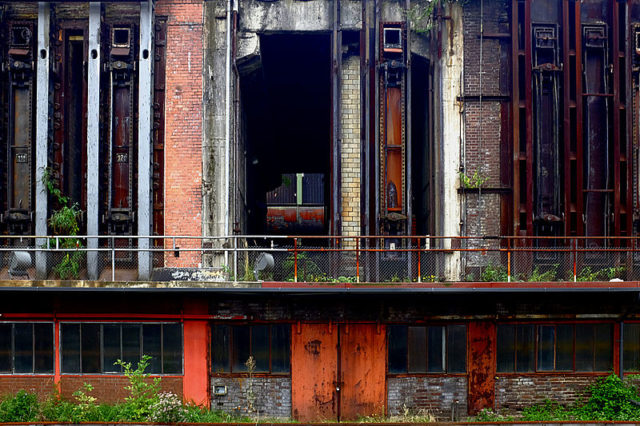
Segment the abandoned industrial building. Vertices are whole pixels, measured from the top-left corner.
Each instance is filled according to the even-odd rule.
[[[231,413],[247,410],[247,386],[257,395],[251,405],[260,416],[302,420],[342,420],[426,409],[438,419],[463,419],[486,407],[513,412],[549,397],[570,404],[599,376],[640,372],[640,0],[173,0],[0,1],[0,394],[27,388],[45,396],[55,388],[66,398],[88,381],[101,401],[121,399],[125,380],[117,360],[134,362],[150,354],[149,372],[162,378],[162,386],[185,400]]]

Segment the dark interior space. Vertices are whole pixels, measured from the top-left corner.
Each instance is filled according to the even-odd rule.
[[[427,59],[416,55],[412,55],[411,80],[411,127],[412,149],[412,191],[413,213],[415,217],[415,227],[412,231],[419,235],[426,235],[431,234],[430,199],[431,190],[430,185],[430,176],[431,170],[430,163],[429,136],[430,132],[429,119],[429,63]]]
[[[248,219],[246,230],[251,234],[277,233],[272,225],[267,225],[267,216],[272,217],[274,209],[293,209],[297,212],[294,220],[290,213],[287,220],[283,214],[280,220],[296,221],[297,225],[293,228],[286,224],[279,228],[282,233],[317,234],[326,234],[328,221],[326,217],[330,198],[331,107],[330,34],[279,34],[260,36],[261,56],[260,65],[247,72],[241,69],[240,85],[247,174],[246,194]],[[314,210],[311,221],[307,223],[302,210]]]

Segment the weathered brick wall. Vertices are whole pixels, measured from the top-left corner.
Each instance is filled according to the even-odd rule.
[[[465,174],[470,178],[476,171],[481,178],[487,179],[482,186],[486,188],[497,188],[506,185],[500,174],[510,171],[512,163],[501,164],[501,152],[505,149],[503,141],[509,131],[508,124],[508,108],[504,108],[509,99],[511,82],[510,71],[510,41],[508,37],[496,36],[510,33],[509,20],[510,1],[502,0],[491,2],[484,2],[481,21],[480,1],[472,0],[463,6],[464,55],[464,170]],[[484,193],[479,196],[475,194],[465,194],[467,206],[463,219],[466,225],[465,234],[471,236],[500,234],[500,195]],[[484,35],[481,47],[481,22]]]
[[[498,376],[496,380],[496,395],[495,406],[496,410],[516,411],[528,406],[550,399],[561,404],[572,404],[584,393],[588,385],[594,382],[599,376],[595,375],[576,375],[567,374],[563,375],[532,375],[522,376],[518,375]]]
[[[165,120],[165,156],[166,160],[164,174],[165,184],[165,235],[201,235],[202,223],[202,132],[203,110],[202,104],[203,32],[203,0],[158,0],[155,13],[159,16],[167,16],[166,91]],[[200,253],[182,253],[179,259],[170,254],[165,257],[167,266],[199,266]],[[181,248],[196,247],[201,243],[197,240],[185,241],[181,242]]]
[[[20,390],[24,390],[31,393],[36,393],[40,399],[45,399],[54,392],[54,376],[0,376],[0,397],[11,394],[15,394]]]
[[[341,122],[341,184],[342,206],[342,236],[349,236],[360,235],[360,60],[358,56],[352,55],[344,58],[342,63],[340,116]],[[356,242],[347,240],[345,244],[353,246]]]
[[[117,402],[123,402],[125,397],[130,393],[124,388],[129,384],[129,380],[123,376],[62,376],[60,383],[60,392],[63,397],[68,399],[73,400],[73,392],[83,388],[83,383],[88,383],[94,386],[94,390],[89,393],[98,399],[98,402],[112,403]],[[181,398],[183,393],[183,381],[182,377],[166,376],[162,377],[161,386],[162,391],[167,392],[171,392],[177,395]]]
[[[250,385],[255,396],[253,404],[257,413],[260,417],[291,418],[291,379],[287,377],[255,377],[251,379],[244,377],[211,377],[212,409],[223,410],[227,412],[242,415],[247,414],[248,404],[247,398]],[[214,392],[215,386],[227,386],[227,395],[221,396],[215,396]]]
[[[453,415],[455,420],[466,417],[467,409],[467,376],[438,377],[391,377],[387,379],[387,396],[388,412],[390,416],[401,415],[406,412],[410,414],[419,414],[428,413],[440,420],[451,420]]]

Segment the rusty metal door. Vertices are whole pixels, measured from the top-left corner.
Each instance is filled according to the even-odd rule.
[[[337,420],[338,416],[337,380],[338,374],[338,332],[336,327],[330,324],[301,324],[295,326],[292,335],[292,353],[291,360],[292,382],[292,413],[294,418],[300,421],[323,420]]]
[[[347,324],[340,326],[340,369],[341,379],[339,420],[355,420],[360,417],[379,415],[384,415],[385,411],[386,389],[385,381],[386,345],[386,329],[383,325],[369,324]]]
[[[488,322],[471,322],[468,327],[469,339],[469,357],[468,361],[469,369],[468,392],[468,406],[469,414],[475,414],[485,408],[494,408],[495,396],[496,334],[496,328],[495,324]]]
[[[330,420],[353,420],[359,417],[384,414],[386,386],[385,381],[385,361],[386,334],[384,326],[373,324],[301,324],[294,327],[292,342],[292,416],[299,421]]]

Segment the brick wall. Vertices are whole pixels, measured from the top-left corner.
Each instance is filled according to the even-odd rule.
[[[423,412],[427,412],[440,420],[451,420],[453,415],[455,420],[466,417],[467,409],[467,376],[461,376],[449,377],[441,376],[435,377],[389,377],[387,385],[388,415],[402,415],[406,409],[411,414],[419,414]]]
[[[201,235],[202,223],[202,132],[203,110],[202,104],[203,32],[203,0],[158,0],[155,14],[168,17],[167,26],[165,132],[165,165],[164,178],[166,183],[165,196],[165,235]],[[201,262],[199,253],[182,253],[178,259],[169,254],[165,258],[166,266],[196,266]],[[195,240],[181,242],[181,248],[196,247],[201,243]]]
[[[117,402],[123,402],[125,397],[130,393],[124,388],[129,384],[129,380],[123,376],[62,376],[60,383],[60,392],[63,397],[72,400],[74,391],[83,388],[83,383],[88,383],[94,386],[94,390],[89,394],[99,399],[98,402],[112,403]],[[161,385],[162,390],[166,392],[171,392],[182,398],[182,377],[173,377],[167,376],[162,378]]]
[[[509,129],[502,126],[503,122],[509,122],[503,116],[509,108],[501,108],[501,102],[508,102],[511,84],[510,61],[510,38],[484,36],[481,47],[480,34],[481,20],[480,1],[472,0],[463,6],[464,56],[464,94],[466,98],[464,105],[464,173],[471,178],[476,171],[480,177],[487,179],[482,187],[495,188],[506,185],[501,180],[501,174],[509,171],[513,163],[501,164],[501,142]],[[466,194],[467,208],[463,218],[466,226],[465,233],[471,236],[500,234],[500,196],[486,193],[479,196],[475,194]],[[492,2],[484,2],[482,17],[482,26],[485,35],[510,33],[509,16],[510,2],[503,0]],[[483,102],[479,102],[479,95],[483,95]]]
[[[360,60],[358,56],[348,56],[343,59],[341,81],[341,142],[341,177],[342,213],[342,236],[348,236],[360,235]],[[355,241],[346,241],[344,245],[355,246]]]
[[[291,379],[287,377],[253,377],[252,382],[252,389],[255,396],[254,407],[260,417],[291,418]],[[238,377],[211,377],[212,389],[212,404],[211,408],[242,415],[247,414],[247,395],[250,383],[248,378]],[[215,386],[227,386],[227,395],[221,396],[215,396]]]
[[[31,393],[37,393],[40,399],[44,399],[54,392],[54,376],[0,376],[0,397],[10,394],[15,394],[20,390],[24,390]]]
[[[587,386],[595,381],[600,376],[594,375],[568,375],[537,375],[521,376],[517,375],[499,376],[496,380],[495,409],[500,410],[515,411],[534,404],[543,402],[547,399],[551,399],[561,404],[572,404],[583,394]]]

